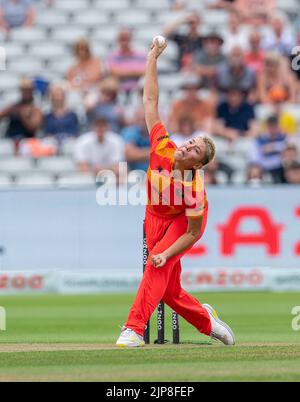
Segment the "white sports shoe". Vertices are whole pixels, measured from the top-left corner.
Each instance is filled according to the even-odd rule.
[[[233,332],[230,327],[219,319],[217,313],[210,305],[206,304],[202,305],[207,311],[209,314],[211,319],[212,329],[211,335],[212,339],[218,340],[222,342],[224,345],[231,346],[235,345],[235,337]]]
[[[116,346],[121,348],[134,347],[141,347],[145,346],[145,343],[143,337],[134,332],[133,330],[125,328],[122,328],[122,331],[120,336],[116,343]]]

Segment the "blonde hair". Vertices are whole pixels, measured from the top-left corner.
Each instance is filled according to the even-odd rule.
[[[206,151],[204,160],[202,161],[202,165],[203,167],[207,165],[214,160],[214,159],[216,155],[216,146],[213,140],[209,137],[205,137],[207,136],[203,137],[199,137],[202,139],[206,146]]]

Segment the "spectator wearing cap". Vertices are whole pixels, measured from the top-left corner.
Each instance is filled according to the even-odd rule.
[[[121,88],[125,93],[129,94],[137,87],[139,79],[145,74],[146,62],[147,57],[145,53],[134,49],[132,42],[133,37],[131,29],[126,28],[122,28],[118,34],[117,43],[118,48],[109,55],[107,61],[107,69],[110,74],[120,81]]]
[[[198,13],[195,10],[194,12],[185,14],[184,16],[177,20],[165,26],[163,31],[165,37],[174,42],[175,42],[178,47],[178,56],[177,63],[178,69],[185,69],[190,67],[193,62],[193,57],[196,51],[202,50],[202,39],[200,33],[201,19]],[[179,28],[183,26],[187,26],[187,32],[181,32]]]
[[[284,173],[285,177],[285,181],[287,184],[294,185],[300,185],[300,162],[294,162],[287,167],[286,166]]]
[[[95,97],[92,95],[86,98],[85,104],[87,113],[87,119],[90,125],[98,117],[103,117],[108,121],[110,129],[118,134],[124,126],[124,111],[118,101],[120,86],[119,81],[112,77],[107,77],[100,83],[99,90]]]
[[[172,104],[170,114],[169,121],[170,129],[174,132],[178,132],[179,128],[179,121],[182,116],[190,116],[194,120],[195,124],[196,130],[201,130],[210,132],[211,128],[212,122],[215,116],[215,107],[212,102],[208,100],[204,100],[199,97],[198,92],[201,86],[200,82],[198,77],[191,76],[185,80],[182,86],[183,93],[183,97]]]
[[[285,56],[290,56],[292,48],[295,44],[294,34],[290,27],[289,29],[287,16],[283,13],[277,11],[272,14],[269,23],[271,28],[265,36],[263,43],[263,47],[268,51],[272,51],[277,52]]]
[[[257,98],[256,89],[256,79],[255,72],[246,65],[244,51],[239,47],[234,47],[231,51],[227,61],[225,62],[218,68],[216,78],[216,84],[218,91],[222,93],[226,93],[230,87],[234,85],[239,87],[246,93],[253,102]]]
[[[262,167],[264,171],[269,173],[272,177],[274,183],[283,183],[283,173],[281,155],[286,146],[287,142],[286,136],[281,130],[279,126],[279,122],[277,116],[271,116],[268,120],[267,125],[267,129],[264,133],[260,135],[253,141],[253,145],[252,149],[250,153],[250,162],[258,165]]]
[[[249,48],[247,52],[246,50],[245,57],[245,62],[247,67],[253,70],[257,74],[261,73],[262,72],[264,68],[265,58],[265,52],[262,48],[262,39],[261,34],[257,31],[252,31],[249,36]]]
[[[284,92],[284,101],[291,103],[296,103],[297,99],[297,88],[296,79],[294,75],[291,71],[289,66],[286,60],[278,53],[271,52],[266,54],[265,61],[265,65],[263,70],[258,76],[258,98],[261,103],[270,103],[272,90],[273,92],[275,90]]]
[[[79,171],[86,173],[92,173],[96,175],[103,170],[110,170],[118,176],[119,168],[119,162],[124,161],[124,143],[119,135],[109,130],[108,120],[102,118],[97,118],[94,122],[92,131],[81,136],[77,140],[75,147],[75,159],[78,164]]]
[[[80,128],[78,118],[76,113],[68,108],[66,102],[66,93],[65,88],[61,85],[57,84],[52,86],[50,90],[51,111],[45,115],[43,129],[46,136],[54,137],[59,143],[63,143],[66,139],[78,136]]]
[[[149,166],[150,150],[150,142],[149,135],[146,124],[145,117],[144,108],[140,108],[136,112],[134,120],[132,124],[124,129],[121,133],[121,135],[125,142],[125,152],[126,160],[129,164],[130,170],[140,170],[147,171]]]
[[[206,34],[202,36],[202,50],[197,52],[195,58],[196,67],[195,70],[202,79],[202,84],[204,88],[212,89],[217,72],[218,67],[227,59],[222,52],[222,46],[224,42],[223,38],[217,31],[211,31]]]
[[[74,65],[68,70],[66,74],[66,78],[70,85],[71,89],[80,91],[84,94],[88,93],[89,91],[93,89],[93,86],[100,82],[103,74],[102,71],[102,65],[101,60],[93,56],[89,43],[86,39],[82,38],[75,43],[74,48],[74,54],[76,61]]]
[[[35,18],[35,12],[32,0],[0,0],[0,29],[7,33],[12,29],[19,27],[25,26],[29,27],[33,25]]]
[[[224,41],[221,35],[215,31],[211,31],[202,36],[202,43],[203,43],[201,51],[196,52],[194,60],[195,66],[195,72],[199,75],[202,80],[202,84],[204,88],[213,88],[214,80],[215,80],[218,68],[226,59],[226,58],[222,52],[222,46]]]
[[[18,141],[22,139],[35,137],[42,126],[43,120],[43,112],[35,105],[33,83],[31,79],[22,79],[20,86],[20,94],[21,92],[20,100],[16,103],[0,111],[0,120],[4,119],[8,119],[8,127],[6,133],[6,137]]]
[[[230,141],[234,141],[241,137],[253,137],[257,132],[257,124],[255,121],[255,113],[253,105],[247,101],[245,94],[241,88],[237,86],[231,86],[228,90],[225,100],[221,101],[217,109],[217,121],[215,122],[214,133],[216,135],[224,138]]]

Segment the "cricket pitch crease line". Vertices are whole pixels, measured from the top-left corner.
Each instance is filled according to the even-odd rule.
[[[75,351],[89,351],[120,350],[113,344],[54,344],[0,344],[0,353],[18,353],[41,352],[52,352]],[[216,343],[213,345],[198,344],[188,343],[190,344],[171,345],[173,344],[165,345],[149,345],[139,350],[148,350],[160,348],[198,348],[196,349],[224,347],[218,343]],[[241,343],[233,347],[238,349],[243,348],[255,347],[259,348],[268,347],[289,347],[294,346],[288,343]],[[295,348],[300,346],[295,344]],[[128,349],[121,349],[124,350],[130,350]]]

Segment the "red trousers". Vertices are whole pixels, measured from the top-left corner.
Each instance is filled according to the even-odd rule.
[[[210,318],[206,310],[202,306],[199,301],[186,292],[181,286],[181,264],[180,259],[186,252],[172,258],[161,268],[155,268],[151,262],[151,255],[155,255],[165,251],[179,238],[186,232],[188,223],[185,214],[179,216],[171,219],[159,217],[155,215],[147,209],[145,222],[146,236],[149,255],[144,275],[134,302],[130,311],[128,319],[125,325],[128,328],[143,336],[146,325],[151,316],[161,300],[162,300],[172,309],[202,333],[209,336],[211,333],[211,325]],[[203,224],[200,239],[204,232],[207,220],[207,212],[203,220]]]

